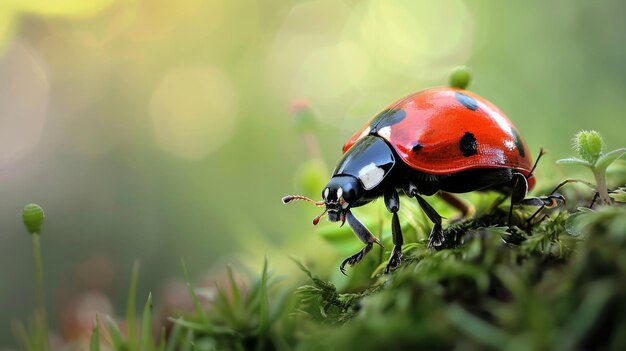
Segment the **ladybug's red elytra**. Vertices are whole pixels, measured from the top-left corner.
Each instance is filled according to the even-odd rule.
[[[531,156],[524,140],[517,129],[501,110],[484,98],[467,90],[449,87],[440,87],[420,91],[396,101],[374,117],[350,138],[343,148],[343,157],[335,168],[331,179],[322,192],[323,200],[317,202],[302,196],[287,196],[282,199],[285,204],[293,200],[306,200],[325,207],[325,211],[313,220],[315,225],[325,213],[332,222],[347,222],[366,247],[344,260],[339,268],[343,273],[346,264],[353,265],[360,261],[378,240],[352,213],[349,209],[364,205],[382,196],[388,210],[392,215],[392,236],[394,245],[385,273],[395,270],[401,262],[403,241],[398,213],[400,205],[399,190],[409,197],[415,197],[424,212],[434,224],[429,237],[429,248],[440,247],[444,241],[441,216],[421,197],[436,194],[466,215],[470,208],[452,194],[483,190],[494,190],[511,195],[511,205],[518,204],[542,206],[559,204],[563,199],[558,193],[546,197],[526,198],[527,193],[535,184]]]

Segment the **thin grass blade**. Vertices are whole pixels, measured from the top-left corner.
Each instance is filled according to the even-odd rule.
[[[22,322],[17,320],[12,322],[12,327],[14,336],[17,340],[21,346],[21,350],[29,351],[33,351],[33,346],[31,342],[26,328]]]
[[[165,347],[165,351],[175,351],[177,347],[180,343],[179,340],[181,336],[182,326],[175,322],[171,331]]]
[[[190,281],[188,271],[185,262],[181,258],[181,263],[184,276],[188,289],[190,295],[192,299],[196,312],[206,327],[206,329],[211,329],[211,324],[207,315],[201,305],[198,298],[196,293]]]
[[[94,322],[94,326],[90,340],[90,351],[100,351],[100,344],[99,329],[99,325],[97,317]]]
[[[110,317],[108,317],[108,327],[114,349],[117,351],[125,351],[129,349],[122,335],[116,322]]]
[[[130,349],[134,349],[136,345],[136,294],[138,277],[139,269],[139,263],[140,262],[136,261],[133,266],[130,282],[129,292],[127,300],[126,318],[127,328],[127,336],[128,344]]]
[[[153,348],[152,325],[152,297],[150,292],[148,298],[144,307],[142,318],[141,326],[140,347],[140,351],[148,351]]]

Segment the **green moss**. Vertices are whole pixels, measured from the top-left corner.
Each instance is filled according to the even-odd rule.
[[[516,230],[518,245],[511,242],[512,235],[504,227],[479,227],[495,218],[489,216],[457,224],[447,231],[459,236],[458,246],[434,252],[417,249],[405,260],[405,264],[392,275],[380,277],[375,285],[377,289],[364,291],[357,299],[343,300],[341,311],[348,317],[340,328],[335,325],[343,316],[336,316],[321,325],[326,337],[306,340],[307,347],[332,347],[338,349],[448,349],[457,348],[483,350],[509,349],[518,350],[543,349],[594,349],[601,346],[622,349],[626,344],[626,340],[619,331],[626,330],[626,258],[626,208],[613,207],[584,213],[587,218],[583,236],[573,237],[564,230],[568,213],[555,213],[527,231]],[[331,303],[321,293],[318,300],[320,305]],[[333,299],[342,301],[343,294],[335,294]]]

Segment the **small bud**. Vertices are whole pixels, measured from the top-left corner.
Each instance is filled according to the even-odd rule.
[[[39,205],[35,204],[29,204],[24,207],[22,215],[24,224],[30,234],[41,233],[41,227],[43,223],[44,219],[44,211]]]
[[[466,66],[459,66],[454,68],[450,75],[449,82],[450,86],[455,88],[466,89],[471,79],[471,75],[469,71]]]
[[[316,124],[315,114],[309,103],[303,99],[298,99],[293,101],[290,107],[290,112],[293,116],[295,124],[296,131],[299,133],[307,132],[311,131],[315,128]]]
[[[602,152],[603,148],[603,141],[601,136],[598,132],[594,131],[581,131],[576,134],[574,141],[574,148],[577,152],[581,158],[587,161],[592,164],[595,164]]]

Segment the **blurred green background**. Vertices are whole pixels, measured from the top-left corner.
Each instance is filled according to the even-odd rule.
[[[580,129],[600,130],[609,147],[624,146],[626,99],[626,3],[619,1],[534,1],[514,2],[339,0],[310,1],[156,0],[2,0],[0,6],[0,345],[11,344],[9,321],[14,318],[26,319],[33,309],[34,289],[30,244],[19,215],[24,204],[37,201],[47,213],[42,237],[48,302],[56,325],[60,309],[79,291],[101,289],[115,305],[123,300],[133,260],[141,261],[140,292],[157,291],[166,278],[180,276],[180,257],[197,273],[235,261],[258,262],[268,253],[272,269],[280,271],[290,253],[304,256],[326,249],[309,223],[316,210],[304,206],[282,207],[280,196],[300,192],[319,197],[297,181],[298,170],[310,156],[301,135],[296,133],[288,105],[300,97],[309,101],[319,118],[317,133],[323,158],[331,169],[346,138],[375,113],[400,96],[431,86],[445,84],[452,67],[467,64],[475,74],[470,89],[488,98],[506,112],[525,137],[534,155],[541,145],[550,152],[538,170],[540,185],[561,179],[566,173],[551,161],[570,155],[571,136]]]

